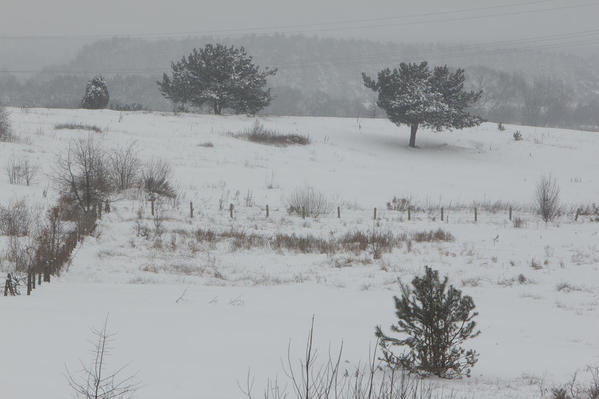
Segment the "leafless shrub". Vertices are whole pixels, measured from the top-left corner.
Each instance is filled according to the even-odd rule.
[[[551,221],[559,215],[560,207],[559,200],[560,190],[556,180],[552,176],[548,175],[542,177],[538,183],[536,188],[535,203],[537,212],[546,223]]]
[[[502,122],[499,122],[497,126],[499,131],[505,131],[505,127]]]
[[[138,176],[139,178],[141,164],[137,155],[136,143],[134,142],[125,147],[117,148],[112,151],[108,158],[109,167],[109,173],[112,185],[116,190],[121,191],[130,189],[134,187],[138,184]]]
[[[314,324],[312,323],[308,336],[303,357],[297,361],[291,357],[291,344],[288,348],[287,358],[282,370],[288,382],[284,385],[275,379],[267,381],[266,388],[262,396],[265,399],[373,399],[412,399],[453,398],[452,393],[446,396],[434,394],[432,386],[417,377],[399,369],[387,367],[377,359],[376,345],[365,364],[360,363],[353,365],[348,362],[342,361],[343,351],[342,343],[338,350],[333,352],[329,351],[328,356],[321,359],[318,351],[314,346]],[[249,372],[245,384],[237,384],[248,399],[252,399],[254,380]]]
[[[24,184],[28,186],[32,183],[38,171],[38,167],[31,164],[28,159],[22,160],[17,160],[13,158],[8,161],[6,169],[10,184]]]
[[[310,139],[308,136],[296,134],[283,134],[275,130],[267,129],[258,121],[256,121],[251,129],[246,130],[240,133],[236,133],[232,134],[233,137],[246,139],[246,140],[257,143],[285,147],[291,145],[306,145],[310,144]]]
[[[8,114],[4,107],[0,106],[0,142],[12,142],[16,139],[12,131],[12,130]]]
[[[24,200],[11,202],[7,207],[0,206],[0,232],[2,235],[13,236],[25,236],[28,234],[32,221],[31,212]]]
[[[410,198],[402,198],[394,196],[393,199],[386,204],[388,210],[404,212],[408,210],[409,208],[413,210],[414,208],[412,201]]]
[[[437,231],[432,230],[430,231],[416,232],[411,235],[411,239],[417,242],[430,242],[441,241],[450,242],[455,240],[454,236],[450,233],[441,229],[435,230]]]
[[[135,376],[122,376],[126,367],[121,367],[112,372],[107,370],[106,362],[109,355],[113,349],[111,345],[113,341],[114,335],[109,333],[107,328],[108,320],[107,318],[102,329],[93,330],[95,341],[93,349],[93,355],[89,365],[81,362],[81,369],[78,376],[73,375],[67,367],[66,373],[67,375],[67,381],[74,392],[77,398],[86,399],[127,399],[133,396],[139,385],[135,380]]]
[[[293,191],[287,200],[287,207],[288,213],[309,217],[317,217],[325,215],[331,212],[332,206],[324,194],[317,191],[313,188],[309,186],[304,186],[306,187],[298,188]]]
[[[89,213],[108,199],[112,191],[107,163],[106,153],[102,147],[95,142],[91,135],[85,139],[71,140],[66,156],[59,156],[54,176],[54,180],[65,201],[76,206],[85,213]]]
[[[525,227],[526,223],[525,223],[524,219],[523,219],[519,217],[515,217],[513,220],[513,227],[516,228],[520,228]]]
[[[170,166],[166,161],[158,159],[154,159],[145,164],[142,173],[142,188],[150,198],[164,197],[167,198],[176,198],[177,194],[170,182],[172,174],[172,170]]]
[[[590,382],[586,384],[577,382],[578,375],[576,374],[565,384],[560,387],[555,387],[551,389],[551,399],[599,399],[599,368],[595,367],[587,367],[586,371],[590,376]]]
[[[89,125],[80,123],[64,123],[62,124],[56,124],[54,127],[55,130],[84,130],[93,132],[98,133],[102,133],[102,129],[97,126],[93,125]]]

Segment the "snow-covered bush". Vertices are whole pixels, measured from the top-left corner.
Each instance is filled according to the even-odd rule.
[[[290,214],[294,213],[298,215],[310,217],[317,217],[325,215],[331,212],[332,205],[324,194],[315,190],[313,187],[307,186],[298,188],[291,193],[287,200],[287,209]]]
[[[106,108],[109,102],[109,95],[107,86],[105,81],[102,76],[96,76],[87,83],[85,94],[81,102],[82,108],[89,109],[102,109]]]

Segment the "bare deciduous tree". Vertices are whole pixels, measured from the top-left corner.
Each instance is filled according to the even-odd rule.
[[[140,163],[137,153],[136,143],[134,141],[126,147],[114,149],[109,157],[109,172],[113,187],[117,190],[126,190],[134,187],[138,182]]]
[[[94,140],[91,135],[84,139],[75,140],[70,143],[66,157],[62,157],[58,159],[55,177],[55,181],[59,189],[66,197],[71,202],[75,204],[85,213],[89,213],[93,208],[107,199],[112,191],[108,173],[106,152]]]
[[[538,213],[546,223],[551,221],[558,215],[560,210],[559,199],[560,190],[556,180],[550,175],[543,176],[537,185],[535,200]]]
[[[113,371],[108,371],[106,364],[107,357],[113,348],[111,346],[114,335],[109,333],[107,328],[108,322],[107,318],[102,329],[93,330],[93,333],[96,338],[93,351],[93,356],[88,366],[81,361],[82,368],[78,377],[73,375],[67,368],[66,372],[68,382],[78,398],[85,399],[127,399],[133,396],[139,386],[136,380],[135,376],[122,376],[126,366],[121,367]]]
[[[8,162],[6,168],[7,175],[9,179],[9,184],[24,184],[28,186],[32,183],[36,175],[38,170],[37,166],[31,164],[27,159],[23,160],[19,160],[12,158]]]

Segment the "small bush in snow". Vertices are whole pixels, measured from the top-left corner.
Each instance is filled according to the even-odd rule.
[[[523,139],[523,137],[520,131],[515,131],[513,134],[513,139],[516,141],[522,141]]]
[[[501,131],[505,131],[505,128],[502,122],[499,122],[498,125],[498,130]]]
[[[433,375],[443,378],[456,378],[464,375],[469,376],[471,369],[477,362],[478,354],[472,350],[466,350],[461,346],[465,341],[478,335],[481,331],[475,331],[476,325],[474,319],[479,313],[474,312],[475,306],[471,296],[463,296],[461,291],[448,284],[448,278],[439,279],[439,272],[426,267],[424,276],[413,278],[411,286],[401,284],[401,297],[394,297],[398,323],[391,326],[391,331],[401,335],[397,337],[386,335],[379,326],[375,328],[386,362],[391,367],[399,367],[423,375]],[[408,349],[404,353],[396,354],[391,350],[394,345]]]
[[[32,222],[32,218],[30,210],[24,200],[21,200],[10,203],[7,207],[0,206],[0,234],[8,236],[26,236],[28,233]]]
[[[294,190],[287,200],[287,207],[288,213],[292,214],[294,213],[301,216],[313,217],[317,217],[325,215],[331,212],[332,206],[324,194],[317,191],[313,188],[308,186],[307,186]]]
[[[170,198],[175,198],[177,195],[175,190],[171,185],[170,181],[172,174],[172,170],[169,164],[165,161],[158,159],[154,159],[145,164],[142,173],[142,187],[145,193],[151,198],[163,197]]]
[[[77,399],[126,399],[131,398],[139,387],[135,380],[135,376],[131,376],[123,375],[125,366],[110,370],[107,366],[107,361],[111,352],[114,335],[108,331],[107,319],[102,329],[93,330],[94,340],[89,364],[81,363],[82,368],[79,375],[74,375],[68,368],[66,373],[68,383]]]
[[[559,215],[560,209],[559,198],[560,190],[556,180],[552,176],[548,175],[549,176],[543,176],[538,183],[536,189],[535,204],[538,213],[546,223],[551,221]]]

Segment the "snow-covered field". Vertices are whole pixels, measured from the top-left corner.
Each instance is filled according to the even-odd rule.
[[[110,365],[128,363],[143,384],[137,398],[232,398],[244,396],[237,385],[251,369],[256,381],[255,397],[268,377],[278,376],[290,341],[293,353],[300,357],[312,314],[316,317],[317,346],[324,352],[344,341],[344,359],[353,363],[366,360],[376,324],[388,327],[394,320],[392,296],[398,292],[398,281],[410,282],[427,264],[449,276],[451,282],[475,300],[481,334],[468,344],[481,354],[470,379],[433,382],[460,398],[539,398],[542,387],[565,383],[574,372],[599,363],[599,224],[584,216],[575,221],[573,209],[599,201],[599,133],[510,126],[502,133],[493,124],[451,133],[418,132],[418,149],[407,148],[408,130],[377,119],[301,118],[259,118],[263,125],[281,132],[310,135],[311,145],[281,148],[247,142],[228,135],[252,127],[253,118],[73,110],[9,109],[19,143],[0,143],[1,167],[11,158],[27,159],[41,169],[33,186],[9,185],[7,175],[0,173],[0,205],[22,198],[45,207],[57,199],[51,178],[57,155],[65,152],[72,138],[86,138],[89,132],[53,128],[59,123],[80,123],[99,126],[104,133],[91,133],[107,150],[135,142],[141,159],[162,158],[171,163],[180,199],[160,206],[164,233],[145,238],[136,233],[141,229],[156,230],[148,203],[131,197],[116,199],[95,235],[79,246],[67,271],[51,284],[40,287],[31,296],[0,298],[0,398],[65,398],[71,395],[63,373],[65,364],[76,370],[79,359],[88,359],[89,328],[100,326],[109,313],[110,329],[118,333]],[[391,232],[396,235],[443,229],[456,238],[448,242],[405,242],[376,260],[370,251],[307,254],[270,248],[234,249],[230,239],[213,243],[199,242],[193,233],[199,229],[271,236],[280,233],[307,235],[333,240],[348,232]],[[531,210],[536,182],[550,173],[560,184],[564,213],[555,223],[545,224]],[[334,209],[328,216],[304,219],[286,212],[286,200],[295,189],[308,186],[327,195]],[[420,209],[408,222],[406,213],[385,209],[392,197],[410,198]],[[500,204],[510,204],[525,226],[516,229]],[[513,141],[513,131],[520,130],[525,140]],[[189,201],[195,205],[194,219],[189,218]],[[229,217],[228,204],[234,204],[234,218]],[[473,208],[478,209],[478,222],[474,223]]]

